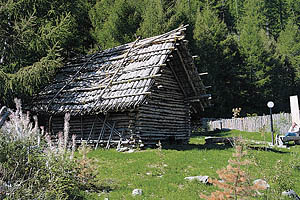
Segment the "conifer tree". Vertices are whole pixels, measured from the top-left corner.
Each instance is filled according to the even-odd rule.
[[[162,1],[160,0],[146,0],[145,3],[146,7],[145,5],[144,11],[142,14],[142,21],[138,30],[137,29],[137,34],[143,37],[143,38],[150,37],[156,35],[162,34],[162,33],[166,32],[166,21],[167,23],[166,15],[166,11],[164,10],[164,6]]]
[[[257,195],[256,191],[261,190],[267,189],[258,182],[254,184],[251,183],[249,175],[243,168],[246,165],[250,164],[249,160],[245,159],[245,155],[247,155],[247,151],[245,151],[244,146],[240,145],[235,145],[235,152],[233,155],[234,158],[228,160],[229,163],[226,168],[217,171],[217,175],[218,174],[222,181],[214,179],[209,179],[209,182],[221,189],[211,193],[211,195],[209,196],[202,194],[199,196],[207,200],[227,200],[231,199],[235,200],[242,199],[249,199]]]
[[[297,72],[297,77],[299,81],[300,79],[300,32],[299,28],[296,24],[294,19],[290,18],[284,30],[283,31],[282,30],[278,39],[278,50],[281,56],[282,61],[283,60],[288,60],[291,64],[292,65],[294,70]]]
[[[114,47],[118,45],[130,42],[135,39],[135,34],[138,28],[141,21],[141,12],[139,8],[140,4],[133,0],[113,0],[115,1],[107,0],[103,0],[96,3],[89,13],[93,28],[90,32],[99,45],[101,50]]]
[[[70,2],[62,0],[56,1],[44,1],[23,0],[19,1],[2,1],[0,4],[0,75],[2,78],[0,81],[1,86],[0,95],[0,104],[9,103],[15,97],[24,98],[34,93],[50,79],[56,69],[61,65],[62,57],[67,57],[78,53],[83,52],[84,44],[88,36],[79,37],[86,33],[80,30],[78,23],[87,20],[86,3],[82,0],[78,0]]]
[[[276,55],[280,63],[280,68],[273,68],[274,74],[278,77],[277,81],[273,81],[272,84],[275,87],[278,94],[276,97],[282,101],[278,101],[282,104],[278,106],[287,111],[290,108],[284,102],[285,98],[292,95],[297,94],[300,83],[300,31],[293,18],[290,18],[287,23],[284,30],[280,32],[277,44],[277,48]],[[278,83],[282,84],[278,87]]]
[[[233,104],[240,107],[239,100],[241,88],[236,88],[243,85],[239,76],[239,64],[240,60],[236,42],[235,37],[229,33],[225,23],[220,20],[214,10],[208,5],[202,12],[198,11],[194,32],[194,38],[197,50],[197,55],[199,55],[199,59],[197,61],[198,66],[203,70],[208,72],[208,76],[205,81],[213,86],[210,90],[213,95],[213,103],[218,107],[218,111],[214,111],[220,115],[232,115],[230,114]]]
[[[243,65],[245,80],[247,81],[248,89],[246,92],[249,102],[248,106],[250,106],[251,102],[256,102],[255,107],[252,106],[252,110],[256,112],[265,108],[265,104],[266,100],[272,93],[270,87],[270,76],[269,74],[271,69],[274,64],[272,56],[272,52],[274,48],[274,45],[272,45],[272,38],[268,37],[264,29],[265,20],[264,13],[264,5],[263,1],[257,0],[246,0],[244,4],[244,13],[240,21],[237,26],[239,34],[239,49],[245,61],[244,66]],[[262,101],[257,103],[257,98]]]

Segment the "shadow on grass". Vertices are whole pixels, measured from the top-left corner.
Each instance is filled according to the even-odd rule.
[[[234,147],[229,143],[224,144],[220,143],[216,143],[214,144],[195,144],[177,145],[165,145],[164,144],[163,149],[168,150],[176,150],[180,151],[191,150],[225,150]],[[248,147],[252,150],[263,151],[267,151],[282,154],[290,154],[290,152],[282,151],[273,148],[260,146],[261,147],[254,146],[250,146]]]
[[[290,152],[282,151],[268,147],[260,147],[254,146],[250,146],[248,147],[252,150],[264,151],[268,151],[282,154],[290,154]]]
[[[164,144],[163,149],[170,150],[179,150],[177,151],[192,150],[223,150],[227,149],[232,148],[232,145],[228,144],[186,144],[184,145],[165,145]]]
[[[221,137],[228,136],[230,131],[230,129],[224,129],[220,130],[218,129],[214,131],[202,132],[195,132],[191,134],[191,138],[202,136],[209,137],[209,136],[214,137]]]

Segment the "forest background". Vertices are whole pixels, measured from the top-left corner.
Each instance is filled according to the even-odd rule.
[[[143,38],[160,34],[178,27],[182,24],[189,24],[187,31],[187,38],[192,55],[198,56],[195,60],[199,72],[208,72],[207,76],[203,78],[205,85],[211,85],[207,92],[212,94],[212,102],[214,106],[206,110],[201,116],[210,117],[232,117],[232,108],[242,107],[242,115],[268,113],[266,102],[270,100],[275,102],[274,112],[289,112],[289,96],[299,94],[300,80],[300,5],[299,0],[132,0],[26,0],[1,0],[0,5],[0,104],[11,106],[13,97],[21,98],[24,102],[30,101],[30,97],[51,81],[56,72],[68,59],[78,56],[92,53],[133,41],[139,36]]]

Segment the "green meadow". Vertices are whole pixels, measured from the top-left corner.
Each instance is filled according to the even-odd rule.
[[[170,200],[177,199],[200,199],[200,193],[209,194],[217,189],[214,185],[206,185],[198,181],[188,181],[183,178],[190,176],[208,176],[212,178],[218,179],[218,175],[216,171],[226,167],[235,150],[231,145],[219,144],[205,144],[205,137],[212,136],[232,137],[239,136],[246,140],[247,148],[247,152],[246,159],[252,161],[252,164],[247,165],[243,170],[249,174],[250,180],[262,179],[266,180],[273,190],[277,188],[277,192],[292,185],[294,191],[300,194],[300,174],[300,145],[294,145],[290,143],[287,148],[270,148],[260,144],[253,144],[248,141],[271,141],[270,133],[252,133],[236,131],[228,131],[224,132],[214,132],[197,134],[193,134],[190,140],[189,144],[180,146],[163,146],[162,149],[154,149],[138,150],[132,153],[118,152],[114,149],[107,150],[101,149],[90,151],[88,156],[95,159],[98,167],[100,183],[104,188],[104,192],[87,193],[86,196],[90,199],[170,199]],[[268,190],[264,195],[254,198],[257,199],[278,199],[283,197],[277,196]],[[139,196],[133,196],[132,191],[137,188],[142,189],[143,194]]]

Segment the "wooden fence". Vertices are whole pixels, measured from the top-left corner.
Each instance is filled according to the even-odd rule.
[[[203,123],[207,125],[208,130],[223,129],[233,129],[250,132],[258,132],[262,131],[271,132],[270,127],[270,115],[265,115],[263,116],[246,117],[242,118],[222,119],[214,120],[208,119],[204,119]],[[288,130],[291,125],[291,114],[289,113],[282,113],[278,114],[274,114],[272,115],[273,121],[273,126],[274,130],[276,133],[285,134]]]

